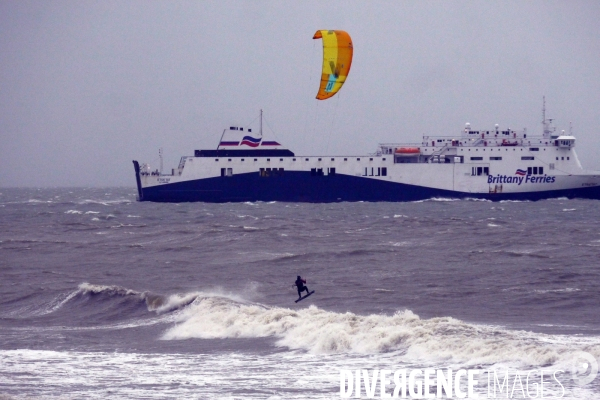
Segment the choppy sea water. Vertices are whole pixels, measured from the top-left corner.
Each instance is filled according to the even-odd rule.
[[[297,203],[161,204],[136,202],[134,188],[103,189],[0,189],[0,398],[214,398],[245,399],[340,398],[340,370],[413,369],[561,370],[562,390],[554,384],[544,396],[591,400],[600,397],[600,377],[583,385],[572,378],[590,373],[579,366],[582,352],[600,360],[600,202],[562,199],[536,202],[493,202],[443,199],[409,203],[359,203],[305,204]],[[296,304],[297,293],[291,284],[301,274],[315,294]],[[524,398],[518,389],[513,398]]]

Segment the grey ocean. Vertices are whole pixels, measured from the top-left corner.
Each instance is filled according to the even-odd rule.
[[[562,199],[536,202],[493,202],[441,199],[410,203],[359,203],[305,204],[295,203],[161,204],[136,202],[134,188],[104,189],[0,189],[0,398],[129,398],[270,399],[340,398],[340,370],[417,368],[563,370],[564,398],[593,399],[600,397],[600,378],[582,386],[573,382],[571,368],[582,350],[600,360],[600,202]],[[297,294],[292,285],[297,275],[305,277],[314,295],[295,305]]]

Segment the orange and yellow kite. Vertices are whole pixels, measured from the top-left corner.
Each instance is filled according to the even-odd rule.
[[[347,32],[339,30],[319,30],[314,34],[313,39],[323,39],[323,64],[320,87],[316,98],[320,100],[325,100],[335,95],[340,89],[348,76],[351,65],[353,53],[353,47],[351,39]]]

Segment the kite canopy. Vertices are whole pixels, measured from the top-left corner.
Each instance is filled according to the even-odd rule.
[[[340,89],[348,76],[351,65],[353,53],[353,47],[351,39],[347,32],[339,30],[319,30],[314,34],[313,39],[323,39],[323,64],[320,87],[316,98],[320,100],[328,99],[336,94]]]

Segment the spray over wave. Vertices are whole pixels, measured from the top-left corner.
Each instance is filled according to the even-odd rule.
[[[165,332],[162,339],[169,340],[196,338],[241,338],[272,337],[277,338],[277,345],[318,354],[345,353],[371,354],[376,353],[397,353],[408,359],[471,365],[506,363],[519,366],[543,366],[566,362],[578,351],[586,351],[600,357],[600,340],[575,341],[571,338],[502,329],[497,327],[469,324],[450,317],[422,319],[409,310],[400,311],[391,316],[376,314],[363,316],[352,313],[339,313],[323,310],[313,306],[297,311],[286,308],[265,306],[258,304],[241,304],[224,297],[198,297],[175,318],[179,322]]]

